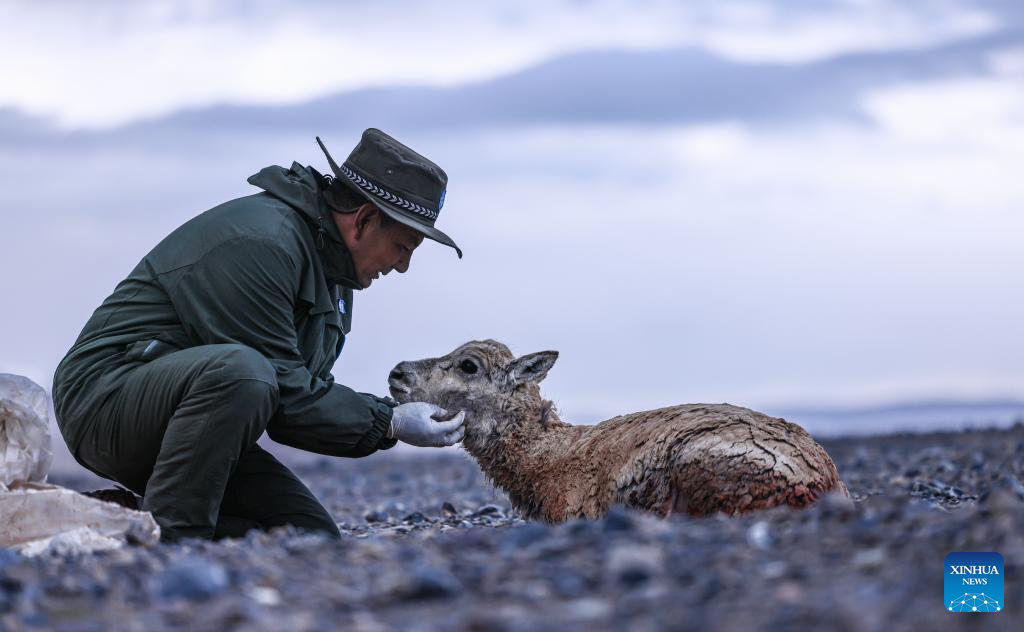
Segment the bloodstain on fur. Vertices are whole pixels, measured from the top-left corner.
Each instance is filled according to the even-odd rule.
[[[590,427],[563,422],[551,402],[541,397],[538,385],[559,355],[554,350],[515,357],[504,344],[491,340],[469,342],[444,357],[399,363],[390,376],[391,393],[398,401],[430,401],[451,411],[466,410],[466,434],[462,445],[476,460],[486,475],[507,493],[515,508],[529,518],[555,522],[576,518],[598,518],[617,503],[666,516],[676,512],[694,515],[735,514],[782,505],[805,508],[830,490],[849,495],[829,455],[801,426],[751,410],[727,404],[687,404],[615,417]]]

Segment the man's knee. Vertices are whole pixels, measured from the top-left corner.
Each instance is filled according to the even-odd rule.
[[[267,358],[251,347],[241,344],[219,344],[208,346],[215,353],[211,363],[210,371],[226,381],[251,380],[264,382],[276,389],[277,385],[275,370]]]

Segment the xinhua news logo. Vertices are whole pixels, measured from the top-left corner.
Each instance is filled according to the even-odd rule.
[[[985,612],[1000,612],[1004,606],[1004,560],[1002,554],[990,552],[955,552],[947,555],[944,564],[944,598],[947,611],[976,613]]]

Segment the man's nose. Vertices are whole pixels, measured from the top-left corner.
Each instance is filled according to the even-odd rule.
[[[409,268],[411,261],[412,252],[405,255],[399,259],[399,261],[395,264],[394,269],[400,273],[405,273]]]

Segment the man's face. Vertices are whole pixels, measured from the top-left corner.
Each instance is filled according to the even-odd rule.
[[[348,245],[356,270],[356,281],[365,289],[376,279],[394,270],[403,273],[408,270],[413,252],[423,241],[423,234],[395,221],[390,222],[382,228],[379,212],[362,226]]]

